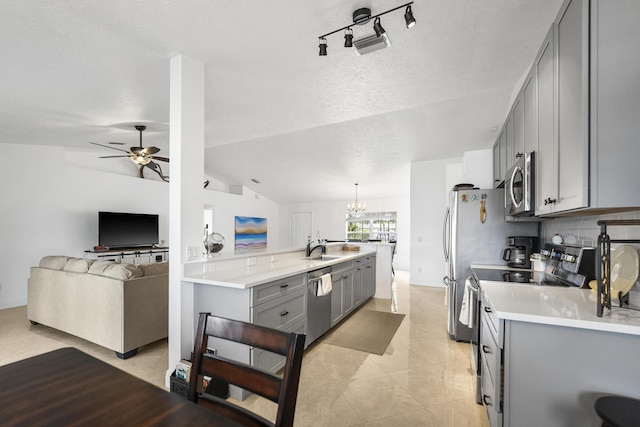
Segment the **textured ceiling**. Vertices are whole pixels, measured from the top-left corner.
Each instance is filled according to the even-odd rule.
[[[132,124],[148,124],[144,145],[156,145],[168,156],[169,88],[169,59],[181,52],[205,63],[205,158],[207,174],[228,184],[242,184],[280,203],[352,199],[354,182],[360,182],[360,199],[408,195],[409,162],[462,156],[464,151],[490,147],[496,135],[492,128],[502,123],[515,86],[530,64],[563,0],[417,0],[412,7],[418,25],[405,29],[402,9],[381,18],[394,46],[361,57],[343,46],[342,33],[328,36],[328,57],[318,57],[318,36],[349,24],[354,8],[370,7],[375,14],[403,3],[395,1],[345,1],[253,0],[238,2],[215,0],[84,0],[47,2],[40,0],[0,1],[0,143],[60,145],[102,156],[106,151],[86,142],[122,141],[135,146],[138,139]],[[371,23],[354,28],[355,38],[372,33]],[[104,159],[106,163],[127,159]]]

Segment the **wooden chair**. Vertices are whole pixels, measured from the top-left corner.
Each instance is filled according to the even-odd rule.
[[[305,338],[304,334],[289,333],[249,323],[212,316],[208,313],[200,313],[199,321],[195,340],[195,346],[190,377],[188,399],[247,426],[293,426]],[[275,424],[262,417],[223,399],[206,394],[197,394],[197,386],[201,379],[199,375],[211,376],[213,381],[219,379],[269,399],[278,405]],[[263,349],[286,357],[282,377],[252,366],[216,355],[207,353],[208,336],[236,342]]]

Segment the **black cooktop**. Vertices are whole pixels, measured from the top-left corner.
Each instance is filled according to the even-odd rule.
[[[530,270],[507,270],[474,268],[473,271],[474,276],[479,280],[524,283],[530,283],[532,278],[532,274]]]

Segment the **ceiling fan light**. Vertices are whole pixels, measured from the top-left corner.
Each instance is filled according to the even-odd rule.
[[[406,9],[405,15],[404,15],[406,23],[406,27],[409,28],[413,27],[416,23],[416,21],[412,13],[411,5],[408,5]]]
[[[151,161],[152,160],[144,156],[138,155],[136,156],[130,156],[130,159],[135,163],[141,166],[149,164]]]

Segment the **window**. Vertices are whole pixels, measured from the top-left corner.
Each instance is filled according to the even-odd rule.
[[[346,219],[346,239],[350,241],[373,241],[392,242],[396,241],[397,235],[397,229],[396,212],[373,212],[371,213],[347,214]]]

